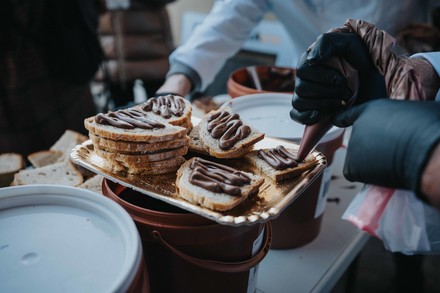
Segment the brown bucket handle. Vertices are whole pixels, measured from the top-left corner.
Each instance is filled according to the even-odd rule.
[[[270,248],[272,235],[270,222],[265,222],[265,230],[264,243],[265,243],[257,254],[251,258],[247,260],[238,262],[224,262],[212,260],[205,260],[190,256],[186,254],[174,247],[168,242],[163,238],[159,231],[154,230],[152,232],[153,237],[157,239],[175,254],[190,263],[199,267],[211,270],[224,272],[229,273],[234,273],[247,271],[261,262],[267,254]]]

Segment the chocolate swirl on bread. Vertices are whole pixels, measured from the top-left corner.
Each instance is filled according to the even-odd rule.
[[[235,196],[241,196],[241,187],[247,184],[250,184],[251,180],[245,173],[230,167],[224,165],[198,158],[197,157],[190,165],[191,170],[189,179],[192,184],[199,186],[215,193],[224,193]]]

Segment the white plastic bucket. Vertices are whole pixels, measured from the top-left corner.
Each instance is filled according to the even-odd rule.
[[[106,197],[90,191],[72,187],[52,185],[29,185],[0,188],[0,292],[130,292],[148,292],[147,272],[142,257],[142,248],[138,232],[130,215],[121,207]]]

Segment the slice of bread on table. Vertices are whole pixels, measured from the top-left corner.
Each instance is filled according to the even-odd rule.
[[[83,183],[84,179],[82,175],[70,161],[63,161],[57,163],[33,169],[26,169],[22,170],[15,174],[14,179],[11,185],[17,185],[40,184],[55,184],[71,186],[77,186]]]
[[[65,156],[65,152],[57,150],[53,150],[49,149],[50,150],[43,150],[32,153],[27,156],[27,158],[32,165],[32,166],[36,168],[41,167],[48,165],[53,164],[59,161],[61,157]]]
[[[240,158],[247,154],[252,149],[253,145],[264,138],[264,134],[241,120],[238,114],[234,114],[231,109],[226,108],[222,108],[218,110],[210,112],[204,116],[198,125],[199,127],[199,137],[205,150],[212,156],[219,158]],[[220,142],[220,138],[214,138],[211,134],[212,123],[219,114],[230,118],[229,120],[233,123],[241,123],[240,130],[234,130],[232,125],[232,128],[228,122],[223,130],[225,133],[222,137],[229,132],[231,132],[238,137],[239,137],[245,126],[249,130],[249,134],[247,136],[239,138],[237,142],[231,147],[226,149],[221,147]]]
[[[273,167],[264,159],[259,155],[259,150],[253,150],[243,158],[248,162],[256,168],[260,173],[265,175],[273,180],[278,182],[284,180],[302,175],[305,172],[311,169],[317,163],[316,158],[312,155],[308,155],[304,161],[299,163],[295,166],[277,170]],[[286,148],[284,149],[293,155],[296,157],[297,150]],[[272,149],[262,149],[262,151],[266,152]]]
[[[13,180],[15,173],[25,168],[26,165],[24,157],[20,154],[16,153],[2,153],[0,156],[0,187],[9,186]]]
[[[235,207],[247,199],[251,195],[258,193],[260,187],[265,180],[261,177],[251,173],[235,170],[236,172],[240,172],[250,178],[250,183],[242,186],[240,195],[232,195],[221,192],[217,193],[191,183],[190,179],[192,172],[191,164],[196,160],[200,160],[200,158],[193,157],[182,165],[177,172],[176,186],[178,190],[178,195],[188,201],[206,208],[217,211],[226,211]]]
[[[98,174],[96,174],[88,179],[78,186],[80,188],[86,189],[100,194],[103,194],[102,189],[102,182],[104,177],[102,175]]]
[[[67,129],[63,134],[50,148],[50,150],[63,152],[64,153],[70,153],[71,150],[77,145],[82,143],[88,139],[88,137],[82,134],[72,130]]]

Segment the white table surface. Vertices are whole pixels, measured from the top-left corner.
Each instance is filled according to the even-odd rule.
[[[366,233],[356,228],[353,224],[341,219],[343,213],[354,196],[361,188],[363,184],[348,182],[342,175],[342,168],[345,155],[345,148],[340,148],[335,154],[332,166],[333,178],[328,189],[328,198],[339,198],[339,203],[327,202],[323,216],[320,233],[317,238],[307,245],[295,249],[281,250],[271,249],[265,259],[260,263],[257,278],[257,293],[282,293],[293,292],[297,293],[308,292],[329,292],[333,287],[366,243],[369,237]]]

